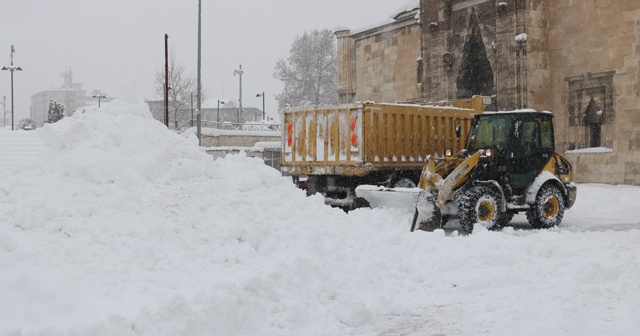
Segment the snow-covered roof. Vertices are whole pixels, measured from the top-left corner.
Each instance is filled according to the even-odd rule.
[[[420,8],[420,1],[418,0],[410,0],[404,5],[395,10],[390,17],[390,18],[395,19],[399,19],[397,18],[402,17],[402,14],[404,14],[408,13]]]
[[[351,29],[351,35],[356,34],[378,28],[383,26],[388,25],[400,20],[406,19],[409,14],[416,15],[411,12],[413,12],[420,9],[420,0],[411,0],[399,7],[389,15],[387,19],[373,24],[358,28]],[[349,27],[343,26],[338,26],[334,28],[334,32],[349,30]]]
[[[542,113],[553,114],[552,112],[548,111],[537,111],[534,109],[517,109],[519,110],[501,111],[486,111],[482,113],[485,114],[498,114],[517,113]]]

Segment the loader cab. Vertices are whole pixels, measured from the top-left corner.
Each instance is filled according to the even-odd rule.
[[[470,154],[483,150],[492,149],[492,155],[487,171],[487,179],[494,179],[502,183],[508,184],[513,194],[520,194],[528,188],[554,154],[553,117],[552,113],[528,111],[487,113],[476,115],[468,139],[467,149]]]

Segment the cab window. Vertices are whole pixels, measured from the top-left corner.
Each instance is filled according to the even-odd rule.
[[[480,149],[489,148],[503,149],[507,147],[512,119],[508,117],[486,117],[484,118],[479,118],[471,136],[468,148],[473,152]]]
[[[541,144],[543,151],[547,152],[549,151],[553,151],[554,147],[553,131],[552,124],[550,120],[540,121],[541,139]]]
[[[518,137],[515,142],[514,151],[513,155],[516,157],[525,157],[535,155],[536,149],[540,148],[539,129],[539,125],[537,121],[532,120],[530,121],[524,121],[520,123],[520,129],[518,133]]]

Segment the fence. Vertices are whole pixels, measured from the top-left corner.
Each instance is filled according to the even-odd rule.
[[[224,130],[249,131],[274,132],[280,132],[281,126],[278,124],[247,123],[218,122],[201,120],[201,128],[208,128]],[[190,127],[196,127],[198,121],[194,120],[189,120],[180,126],[179,125],[178,130],[181,131]]]
[[[248,156],[253,157],[262,158],[265,164],[276,169],[280,172],[281,162],[281,148],[244,147],[211,147],[206,150],[206,152],[214,157],[214,159],[224,157],[228,154],[236,154],[240,152],[240,151],[244,151]]]

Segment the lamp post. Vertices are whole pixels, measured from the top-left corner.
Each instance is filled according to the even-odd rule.
[[[234,70],[234,77],[236,74],[239,75],[239,109],[237,115],[237,123],[240,124],[240,116],[243,112],[242,103],[242,76],[244,73],[243,69],[242,71],[242,66],[240,65],[238,70]]]
[[[97,98],[98,100],[98,106],[100,109],[101,103],[101,99],[107,98],[105,97],[107,96],[100,94],[95,94],[91,97],[93,98]]]
[[[164,84],[164,122],[166,127],[169,128],[169,106],[168,108],[169,100],[169,86],[168,63],[169,62],[168,55],[168,34],[165,34],[165,53]]]
[[[11,65],[8,67],[3,67],[2,70],[9,70],[11,73],[11,116],[12,130],[14,130],[14,100],[13,79],[13,75],[14,71],[22,71],[22,69],[18,66],[14,66],[13,63],[13,59],[15,51],[14,45],[11,45],[11,51],[10,55],[11,61]]]
[[[263,106],[262,115],[262,120],[264,120],[266,119],[265,104],[265,94],[264,92],[256,94],[256,97],[262,97]]]
[[[197,102],[198,130],[200,127],[200,123],[201,119],[200,112],[202,111],[201,100],[202,95],[201,74],[201,44],[202,36],[201,21],[202,4],[201,6],[202,1],[200,0],[198,2],[198,31],[197,64]],[[198,132],[198,138],[200,142],[200,135]]]
[[[226,103],[223,101],[218,100],[217,103],[218,101],[217,110],[217,118],[218,128],[220,127],[219,122],[220,124],[220,104],[224,105]]]

